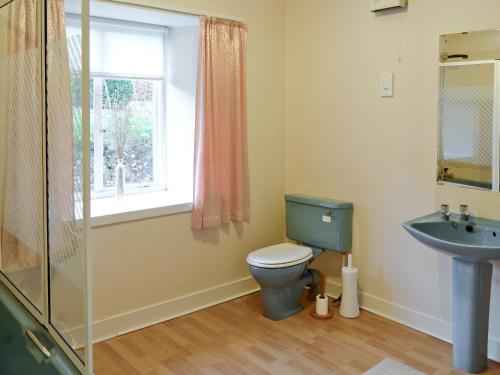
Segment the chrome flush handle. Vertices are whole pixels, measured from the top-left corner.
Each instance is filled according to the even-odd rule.
[[[327,211],[323,213],[322,217],[322,221],[325,223],[331,223],[333,218],[334,214],[332,210],[327,210]]]

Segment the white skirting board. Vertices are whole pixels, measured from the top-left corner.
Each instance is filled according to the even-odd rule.
[[[94,323],[94,342],[97,343],[103,341],[157,324],[163,322],[237,298],[250,294],[259,290],[258,285],[252,277],[247,277],[180,297],[179,297],[157,304],[148,306],[104,319]]]
[[[452,323],[448,321],[414,310],[378,297],[365,293],[358,293],[360,304],[362,309],[399,323],[447,342],[451,343],[452,339]],[[493,360],[500,362],[500,339],[495,338],[490,336],[488,344],[488,357]],[[341,283],[335,280],[328,279],[326,283],[326,294],[331,297],[338,297],[341,292]]]

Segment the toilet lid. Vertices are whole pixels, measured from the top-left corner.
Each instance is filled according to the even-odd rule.
[[[254,251],[248,255],[247,260],[248,264],[263,268],[281,268],[296,265],[308,261],[312,256],[312,249],[308,247],[287,243],[280,244],[271,246]]]

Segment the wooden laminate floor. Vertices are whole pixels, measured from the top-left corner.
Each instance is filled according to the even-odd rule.
[[[427,374],[462,374],[452,367],[451,346],[447,343],[376,315],[363,311],[360,318],[351,320],[340,317],[336,308],[333,321],[316,321],[309,316],[313,306],[309,301],[304,312],[282,321],[274,322],[261,316],[260,295],[254,294],[244,297],[95,345],[95,375],[123,375],[244,374],[361,374],[388,356]],[[487,374],[500,374],[500,363],[490,362]]]

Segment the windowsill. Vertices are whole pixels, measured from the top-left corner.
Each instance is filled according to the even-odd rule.
[[[93,199],[91,203],[92,220],[91,218],[92,227],[97,227],[120,223],[133,221],[173,214],[192,211],[192,199],[184,194],[178,194],[166,191],[160,192],[152,192],[141,194],[137,194],[125,195],[120,201],[115,197],[109,198]]]

